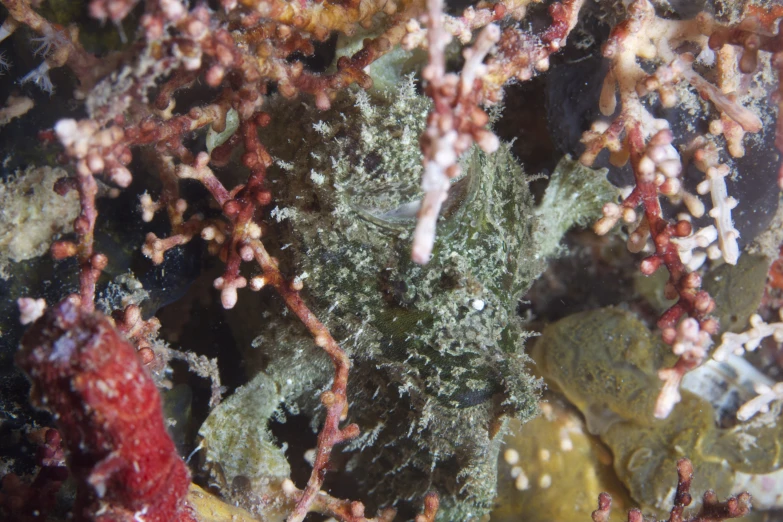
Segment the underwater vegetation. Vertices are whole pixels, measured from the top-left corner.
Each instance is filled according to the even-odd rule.
[[[774,520],[783,508],[783,392],[782,175],[783,127],[776,114],[783,102],[783,7],[773,0],[519,0],[445,3],[441,0],[0,0],[0,148],[2,159],[0,230],[0,517],[12,520],[179,521],[539,521]]]

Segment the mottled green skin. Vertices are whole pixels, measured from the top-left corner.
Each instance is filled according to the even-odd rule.
[[[567,250],[559,245],[564,234],[575,225],[585,228],[589,227],[599,218],[603,216],[603,207],[607,202],[618,201],[619,190],[606,179],[607,169],[595,170],[586,167],[566,154],[559,162],[556,169],[549,178],[547,188],[536,213],[542,225],[536,231],[536,239],[546,253],[562,254]]]
[[[534,210],[526,176],[505,145],[491,156],[471,149],[462,160],[462,176],[454,182],[440,219],[432,261],[423,267],[409,260],[422,169],[419,141],[431,101],[417,94],[415,84],[408,78],[392,94],[356,92],[337,99],[330,110],[321,112],[297,102],[273,98],[266,107],[274,123],[261,131],[261,139],[277,163],[268,173],[277,206],[268,214],[265,242],[288,276],[303,280],[305,300],[351,357],[348,419],[361,427],[363,435],[345,445],[351,456],[345,467],[369,494],[368,513],[376,506],[400,503],[419,507],[422,494],[435,489],[441,496],[440,520],[459,521],[480,520],[492,510],[496,492],[498,455],[507,418],[513,416],[524,422],[536,414],[540,383],[527,372],[528,359],[522,349],[527,336],[517,315],[517,302],[544,268],[544,260],[557,250],[560,237],[572,224],[597,218],[601,207],[594,202],[616,196],[604,177],[564,158],[541,206]],[[332,365],[299,322],[286,313],[278,297],[270,301],[237,307],[228,317],[240,346],[254,346],[245,352],[247,369],[262,372],[236,394],[242,402],[259,387],[275,388],[265,413],[242,416],[218,407],[203,428],[208,459],[222,467],[229,484],[237,475],[263,482],[267,472],[262,456],[247,460],[231,458],[243,450],[219,435],[221,424],[248,434],[264,434],[271,414],[306,413],[317,429],[322,411],[318,398],[332,378]]]
[[[666,420],[655,419],[651,413],[661,385],[655,374],[658,369],[673,364],[671,350],[631,313],[615,308],[607,308],[573,315],[546,328],[536,347],[536,353],[540,353],[545,372],[584,414],[592,431],[597,432],[613,453],[615,472],[628,488],[633,498],[647,508],[665,511],[670,505],[672,488],[671,471],[680,457],[690,457],[697,472],[694,484],[694,498],[699,498],[705,489],[713,488],[721,498],[737,492],[730,491],[736,471],[754,474],[765,474],[779,469],[783,463],[780,441],[783,434],[780,423],[750,422],[723,430],[716,426],[713,408],[709,402],[686,391],[682,391],[682,400]]]
[[[295,208],[290,238],[292,255],[283,263],[309,275],[305,280],[306,297],[353,358],[350,420],[357,423],[375,439],[358,442],[353,464],[383,502],[416,498],[433,487],[443,496],[443,520],[475,520],[490,511],[495,492],[496,460],[501,437],[489,431],[504,413],[527,419],[536,412],[538,384],[525,372],[526,357],[522,351],[524,333],[516,316],[516,301],[543,269],[543,259],[537,259],[533,234],[535,223],[526,177],[505,147],[491,157],[472,150],[463,163],[464,177],[456,183],[439,226],[433,261],[423,267],[410,261],[410,237],[415,221],[412,215],[390,215],[396,208],[420,199],[421,160],[418,143],[430,102],[416,94],[413,83],[405,82],[389,104],[382,99],[370,100],[364,93],[344,100],[330,112],[307,114],[301,127],[288,126],[289,134],[278,141],[264,138],[274,156],[295,166],[291,172],[278,171],[278,179],[287,186],[278,199],[281,207]],[[317,131],[310,122],[320,119],[330,127]],[[320,185],[313,181],[312,170],[326,177]]]
[[[478,520],[491,510],[495,494],[498,455],[505,418],[512,415],[525,420],[536,414],[539,383],[527,373],[523,346],[526,335],[516,314],[517,300],[542,270],[544,258],[533,237],[536,224],[526,177],[505,146],[491,157],[473,149],[463,161],[464,176],[455,183],[439,224],[433,260],[424,267],[410,261],[411,234],[416,222],[414,215],[396,215],[393,211],[420,198],[421,157],[418,143],[430,102],[416,93],[412,82],[405,82],[389,101],[360,93],[337,100],[331,110],[322,112],[278,99],[267,108],[278,125],[263,130],[261,138],[279,164],[268,172],[278,207],[267,220],[276,230],[266,235],[271,250],[291,276],[303,276],[305,300],[352,358],[348,420],[360,425],[363,435],[347,447],[354,452],[347,466],[378,505],[410,501],[417,506],[423,494],[434,489],[442,496],[441,520]],[[321,411],[316,399],[332,377],[332,366],[293,317],[276,312],[283,307],[277,302],[264,308],[231,313],[257,336],[248,364],[276,383],[281,409],[312,415]]]

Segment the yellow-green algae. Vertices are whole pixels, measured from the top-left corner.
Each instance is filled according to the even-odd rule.
[[[693,487],[694,498],[700,498],[705,489],[714,489],[721,498],[737,492],[733,490],[740,472],[755,475],[769,474],[781,468],[783,457],[781,446],[783,431],[772,412],[766,418],[724,429],[717,426],[712,405],[705,399],[683,390],[681,401],[667,419],[655,419],[651,413],[662,383],[655,376],[658,369],[673,364],[671,350],[632,313],[616,308],[606,308],[573,315],[547,327],[536,347],[542,369],[568,399],[582,411],[592,432],[597,433],[612,451],[615,471],[635,501],[662,516],[670,507],[674,488],[671,470],[676,469],[676,461],[682,457],[690,457],[697,472]]]
[[[608,449],[594,436],[588,433],[579,411],[548,392],[540,416],[523,425],[514,419],[510,422],[498,468],[498,496],[491,517],[492,522],[580,522],[589,521],[601,491],[612,494],[614,507],[610,522],[626,522],[625,511],[633,504],[612,470],[612,457]],[[675,470],[671,470],[671,476],[675,478]]]

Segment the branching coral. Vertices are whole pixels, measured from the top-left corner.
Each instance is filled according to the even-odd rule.
[[[445,51],[450,39],[442,27],[442,1],[430,0],[428,19],[429,63],[422,73],[427,83],[428,93],[433,100],[434,110],[429,116],[427,128],[422,136],[421,143],[424,162],[422,185],[425,194],[418,215],[418,221],[412,248],[412,259],[419,263],[426,263],[430,257],[435,238],[435,228],[442,204],[446,199],[451,180],[459,176],[460,168],[457,161],[475,141],[484,152],[491,153],[498,149],[499,143],[496,136],[484,128],[490,118],[477,105],[477,97],[480,92],[481,78],[485,74],[484,58],[499,37],[501,31],[492,23],[482,30],[473,46],[463,52],[466,61],[460,77],[455,74],[446,75],[445,60]]]
[[[250,288],[257,291],[267,284],[275,288],[290,309],[310,331],[316,343],[329,354],[335,367],[335,376],[331,391],[323,393],[321,400],[327,411],[327,416],[320,434],[316,460],[311,478],[289,520],[302,520],[309,510],[323,482],[333,446],[358,435],[358,427],[353,424],[341,429],[339,425],[346,414],[346,388],[350,362],[329,332],[307,307],[299,294],[303,284],[299,280],[287,281],[279,270],[277,261],[270,256],[260,240],[261,229],[253,220],[257,207],[270,201],[269,192],[262,188],[266,166],[272,161],[258,140],[256,122],[243,123],[241,131],[245,139],[244,163],[252,171],[248,183],[235,188],[229,193],[218,180],[207,165],[209,157],[203,152],[196,159],[195,167],[183,166],[177,171],[180,178],[197,179],[206,187],[224,210],[224,214],[231,225],[230,242],[224,244],[220,254],[226,258],[227,267],[224,275],[215,280],[214,286],[221,291],[222,305],[230,309],[237,303],[237,289],[247,286],[247,280],[238,273],[241,262],[256,261],[262,273],[250,280]],[[161,255],[167,249],[182,243],[187,239],[166,243],[154,237],[148,238],[146,247],[148,255]],[[202,235],[205,239],[216,238],[213,228],[202,228]],[[263,123],[267,116],[262,114],[256,119]],[[162,261],[162,256],[152,258]]]
[[[757,313],[750,317],[751,328],[744,332],[740,333],[727,332],[723,334],[721,343],[714,352],[713,357],[720,362],[732,354],[741,355],[746,351],[750,352],[756,350],[763,340],[768,337],[772,337],[778,343],[783,342],[783,321],[774,323],[766,323]],[[737,418],[741,421],[746,421],[758,413],[769,411],[772,402],[783,400],[783,383],[769,384],[759,382],[755,384],[754,389],[758,396],[753,398],[741,406],[737,412]],[[781,318],[783,320],[783,310],[780,310]]]
[[[724,26],[716,22],[707,14],[700,15],[701,31],[709,37],[709,48],[717,50],[728,46],[741,49],[738,64],[740,72],[747,74],[754,72],[759,66],[759,52],[772,53],[772,64],[778,75],[778,89],[776,96],[779,111],[783,98],[783,82],[781,82],[783,67],[783,34],[780,24],[776,33],[772,32],[774,28],[774,21],[778,20],[783,14],[778,5],[766,10],[759,6],[750,6],[746,17],[735,26],[731,27]],[[783,151],[783,124],[779,118],[777,125],[776,145],[779,151]],[[779,184],[783,189],[783,167],[779,170],[778,177]]]
[[[703,522],[720,521],[742,517],[748,514],[750,510],[750,495],[743,493],[724,502],[719,502],[714,492],[708,491],[704,494],[702,505],[698,513],[688,516],[684,516],[684,509],[690,505],[692,501],[690,490],[693,477],[693,466],[687,458],[679,459],[677,464],[678,482],[673,505],[667,522]],[[602,493],[598,500],[598,509],[592,513],[593,522],[608,522],[612,499],[608,494]],[[637,509],[633,509],[628,514],[628,522],[641,522],[648,519]]]
[[[605,234],[621,219],[635,228],[629,235],[628,246],[632,252],[642,251],[651,238],[655,252],[641,263],[641,272],[648,276],[663,266],[670,272],[665,296],[679,299],[658,321],[664,339],[680,357],[675,366],[659,372],[664,384],[656,409],[656,416],[666,417],[680,397],[677,389],[684,374],[701,364],[720,325],[708,316],[716,304],[701,288],[701,277],[693,271],[707,258],[704,254],[693,254],[696,247],[706,247],[717,238],[720,245],[708,251],[712,258],[720,254],[727,263],[735,264],[739,254],[737,242],[738,233],[733,226],[730,212],[738,202],[727,195],[724,179],[729,172],[728,167],[720,164],[716,147],[700,136],[689,147],[696,166],[707,175],[697,191],[711,194],[713,206],[710,214],[715,220],[716,226],[694,231],[689,218],[672,223],[663,216],[659,199],[664,196],[684,202],[693,217],[701,217],[705,207],[683,188],[681,155],[673,145],[674,136],[667,121],[655,118],[642,100],[653,91],[658,91],[662,107],[673,107],[678,101],[676,86],[686,81],[719,110],[722,119],[710,126],[712,131],[726,135],[731,156],[743,156],[742,138],[746,132],[754,133],[762,130],[761,120],[751,111],[698,74],[693,67],[694,60],[709,60],[711,51],[733,41],[706,16],[684,21],[665,20],[657,16],[649,0],[637,0],[628,5],[628,19],[615,27],[603,49],[603,55],[612,62],[601,93],[600,110],[607,117],[618,111],[617,95],[619,91],[619,111],[611,122],[598,122],[583,137],[586,148],[580,160],[590,166],[603,148],[610,149],[612,164],[621,165],[630,160],[637,183],[620,205],[609,203],[604,207],[604,217],[595,224],[597,234]],[[736,67],[735,55],[719,52],[719,83],[725,83]],[[646,73],[637,60],[652,61],[659,64],[654,74]],[[683,44],[696,45],[700,52],[698,57],[679,51]],[[739,59],[740,70],[749,73],[750,53]],[[641,206],[644,212],[639,220],[635,209]],[[775,47],[769,42],[765,49],[771,50]]]
[[[487,154],[497,150],[499,143],[497,137],[485,127],[489,120],[488,115],[480,109],[479,104],[498,100],[497,90],[513,76],[525,80],[531,78],[534,70],[547,70],[548,56],[563,46],[569,33],[575,25],[583,0],[572,0],[564,4],[556,3],[551,6],[552,25],[539,40],[508,28],[502,35],[499,28],[492,24],[486,25],[477,36],[472,46],[463,50],[465,62],[460,75],[446,73],[444,52],[451,38],[443,25],[442,2],[430,0],[428,4],[427,30],[429,61],[422,74],[427,83],[427,93],[433,99],[434,109],[428,120],[428,126],[421,138],[424,167],[422,186],[425,194],[419,210],[417,226],[412,245],[412,260],[422,264],[429,260],[435,239],[435,229],[441,206],[446,199],[451,180],[460,176],[458,160],[474,142]],[[494,44],[500,40],[498,54],[486,65],[482,63]]]
[[[515,79],[522,81],[528,80],[538,73],[549,69],[549,56],[562,49],[566,44],[567,38],[578,22],[578,16],[584,4],[584,0],[565,0],[567,1],[553,3],[548,7],[551,18],[551,24],[541,35],[532,35],[513,26],[506,28],[501,34],[496,54],[488,60],[486,73],[483,84],[485,101],[498,101],[501,97],[502,88],[506,83]]]

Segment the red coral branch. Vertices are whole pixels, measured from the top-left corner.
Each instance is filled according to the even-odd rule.
[[[716,305],[710,295],[701,289],[701,276],[690,271],[695,267],[682,262],[684,253],[691,256],[693,248],[699,244],[705,234],[701,231],[695,234],[689,221],[683,219],[673,223],[663,217],[659,197],[664,196],[685,198],[680,177],[682,166],[680,154],[672,145],[673,135],[666,120],[656,120],[642,103],[640,97],[653,89],[664,88],[654,76],[648,76],[636,61],[641,56],[646,56],[642,50],[650,41],[663,39],[666,31],[679,40],[705,38],[698,34],[691,34],[699,25],[676,25],[689,23],[657,19],[652,5],[646,0],[636,0],[628,7],[629,17],[615,27],[603,49],[604,56],[611,60],[611,68],[605,80],[600,101],[601,112],[608,116],[616,111],[616,90],[620,93],[621,110],[611,123],[599,122],[583,136],[585,151],[580,159],[583,164],[592,165],[601,149],[607,148],[611,153],[610,162],[620,166],[630,159],[635,178],[635,186],[619,206],[612,202],[604,205],[603,216],[593,227],[597,234],[605,234],[621,219],[627,223],[636,223],[636,229],[629,235],[628,248],[633,252],[641,252],[651,238],[655,252],[642,261],[640,268],[643,274],[650,275],[665,266],[670,274],[664,293],[668,299],[678,298],[677,302],[662,314],[658,322],[664,340],[680,358],[674,367],[661,370],[658,376],[665,382],[654,411],[657,418],[665,418],[680,399],[678,387],[683,375],[701,364],[711,343],[711,336],[717,333],[719,323],[708,316]],[[680,58],[674,58],[668,66],[680,75],[667,75],[668,80],[690,77]],[[721,240],[737,239],[725,229]],[[637,221],[636,209],[643,208],[642,219]],[[721,200],[725,213],[730,210],[727,200]],[[731,249],[727,248],[723,256],[731,259]],[[741,110],[732,108],[731,114],[745,114]]]
[[[431,492],[424,497],[424,512],[416,517],[415,522],[434,522],[439,508],[439,498],[437,493]]]
[[[365,518],[365,507],[361,502],[338,499],[322,492],[314,500],[310,510],[312,511],[335,518],[343,522],[392,522],[396,514],[395,508],[388,508],[381,511],[377,517],[373,518]]]
[[[539,37],[524,32],[512,25],[503,30],[499,40],[496,54],[487,63],[488,70],[482,87],[484,101],[496,102],[501,98],[502,88],[508,81],[514,78],[524,82],[530,79],[536,74],[548,70],[550,56],[565,46],[567,38],[577,23],[579,13],[584,4],[584,0],[566,0],[551,4],[548,10],[553,22]]]
[[[196,521],[185,502],[190,480],[189,471],[178,455],[166,429],[159,395],[153,381],[143,367],[135,350],[102,314],[88,312],[69,299],[48,310],[26,333],[15,362],[29,375],[33,385],[32,400],[54,414],[67,451],[70,470],[77,483],[77,497],[74,513],[76,520],[123,521],[131,522],[141,517],[148,522]]]
[[[489,119],[479,104],[499,101],[501,87],[513,76],[526,81],[537,71],[547,70],[549,63],[549,56],[565,45],[566,38],[575,25],[584,0],[569,0],[549,6],[553,23],[538,39],[511,27],[502,32],[497,25],[489,22],[506,14],[506,7],[502,4],[477,16],[475,12],[467,11],[461,19],[445,18],[441,0],[428,0],[427,33],[429,61],[422,74],[427,83],[425,91],[432,99],[434,107],[428,118],[427,127],[421,138],[424,168],[422,187],[425,193],[417,217],[417,225],[413,235],[412,260],[423,265],[429,261],[434,243],[436,226],[441,207],[447,196],[451,180],[460,175],[459,159],[475,142],[484,152],[491,153],[498,149],[499,142],[496,136],[486,128]],[[462,38],[483,23],[483,28],[476,38],[472,46],[463,50],[465,63],[459,77],[453,73],[446,73],[445,49],[451,38],[451,33],[456,33]],[[497,42],[497,54],[484,65],[484,59]],[[406,46],[410,47],[416,39],[408,34]]]
[[[638,125],[629,132],[628,137],[631,153],[631,162],[636,178],[636,185],[630,196],[624,200],[623,207],[630,208],[640,205],[644,208],[645,231],[650,234],[656,249],[655,253],[643,260],[640,267],[643,274],[651,275],[661,266],[665,266],[669,273],[669,280],[664,291],[668,298],[678,297],[678,301],[661,315],[658,321],[665,342],[674,345],[674,353],[681,356],[673,368],[660,370],[659,377],[665,382],[654,413],[657,418],[666,418],[673,407],[680,399],[679,384],[684,375],[701,364],[706,356],[707,349],[711,343],[710,336],[718,333],[718,323],[707,315],[714,309],[715,303],[706,291],[700,290],[701,278],[698,274],[687,271],[682,261],[677,247],[671,239],[675,237],[685,237],[691,235],[691,225],[686,221],[680,221],[673,225],[663,218],[654,173],[642,163],[646,160],[653,165],[657,147],[670,146],[673,138],[670,130],[659,131],[645,147]],[[677,326],[678,322],[686,314],[692,319]],[[644,244],[646,237],[628,240]],[[639,234],[638,228],[633,234]]]
[[[365,507],[361,502],[344,500],[335,498],[322,491],[314,499],[310,508],[311,511],[332,517],[344,522],[391,522],[397,513],[393,507],[384,509],[374,518],[365,518]],[[439,509],[439,498],[436,492],[431,492],[424,496],[424,511],[415,517],[415,522],[434,522]],[[291,482],[287,481],[283,487],[288,495],[299,495],[301,492],[295,488]]]
[[[429,62],[422,74],[427,83],[426,92],[433,100],[433,111],[428,115],[427,127],[421,138],[421,147],[424,158],[424,173],[422,177],[422,187],[425,194],[418,213],[412,248],[412,260],[423,265],[429,261],[434,243],[436,224],[452,180],[460,175],[459,158],[474,142],[488,154],[498,149],[499,141],[493,133],[485,128],[489,120],[487,114],[479,107],[482,78],[486,71],[483,60],[500,35],[500,29],[493,23],[485,26],[472,47],[463,52],[466,61],[460,77],[452,73],[446,74],[445,50],[452,37],[443,28],[443,0],[428,0],[428,11]]]
[[[355,424],[351,424],[342,429],[338,426],[347,415],[348,406],[346,392],[350,361],[348,357],[331,335],[327,329],[306,306],[299,293],[301,283],[285,281],[277,266],[276,262],[267,252],[260,240],[255,240],[251,243],[256,260],[263,272],[264,280],[273,286],[281,296],[290,310],[300,319],[314,337],[315,343],[329,355],[335,367],[335,373],[331,390],[322,394],[321,401],[326,409],[326,417],[318,438],[315,461],[309,481],[294,510],[288,518],[288,522],[301,522],[309,510],[323,483],[328,466],[332,448],[336,445],[359,435],[359,427]]]
[[[108,261],[105,255],[94,252],[94,229],[98,214],[95,202],[98,189],[94,174],[102,173],[124,188],[130,184],[131,176],[125,165],[130,162],[130,153],[120,142],[123,137],[122,131],[116,127],[102,131],[97,131],[97,125],[89,121],[77,122],[73,120],[62,120],[56,125],[55,132],[66,149],[66,154],[76,162],[76,177],[59,179],[54,190],[62,195],[73,189],[78,190],[80,203],[80,213],[74,222],[74,231],[78,238],[77,243],[65,240],[57,241],[51,245],[51,253],[56,260],[76,256],[80,267],[80,296],[82,309],[86,312],[91,312],[94,308],[95,288],[97,280]]]
[[[749,74],[756,71],[759,63],[758,56],[759,52],[772,53],[772,65],[777,73],[778,81],[778,89],[774,94],[773,100],[777,103],[779,113],[783,113],[783,20],[779,20],[776,33],[772,33],[773,22],[783,16],[783,11],[780,6],[773,5],[768,8],[757,6],[749,9],[749,15],[734,27],[723,26],[717,23],[707,14],[701,14],[705,34],[709,35],[709,45],[711,49],[719,49],[725,45],[731,45],[741,48],[742,52],[739,59],[739,68],[742,73]],[[783,154],[783,118],[778,118],[777,123],[775,144],[778,150]],[[778,185],[783,189],[783,163],[778,170]]]
[[[321,489],[333,447],[358,435],[360,430],[355,423],[340,429],[340,422],[347,417],[347,401],[346,392],[350,360],[326,328],[307,307],[300,294],[303,285],[300,280],[287,281],[280,271],[276,260],[269,255],[260,239],[262,230],[254,220],[256,211],[271,202],[271,194],[265,186],[265,170],[271,163],[271,158],[259,140],[257,127],[269,124],[269,116],[261,112],[254,117],[241,123],[239,132],[244,143],[243,164],[251,171],[247,182],[228,191],[209,168],[210,157],[205,153],[199,153],[193,165],[180,165],[176,172],[180,178],[196,179],[206,187],[221,207],[228,226],[224,231],[212,226],[202,228],[202,238],[216,241],[218,234],[222,235],[220,254],[226,265],[223,275],[215,280],[214,286],[221,291],[221,300],[224,308],[232,308],[238,300],[237,290],[249,286],[246,278],[240,275],[241,263],[255,260],[263,273],[251,279],[250,288],[259,291],[265,284],[274,287],[289,308],[301,321],[313,336],[315,343],[329,355],[336,369],[331,389],[322,395],[321,401],[326,409],[326,417],[318,439],[316,458],[311,476],[289,518],[290,522],[303,520],[307,513],[313,509],[313,504]],[[161,262],[167,249],[187,241],[193,236],[180,235],[171,237],[177,240],[168,242],[154,237],[148,239],[144,252],[156,262]]]
[[[693,467],[689,459],[683,458],[677,462],[678,482],[673,505],[669,517],[666,522],[720,522],[726,520],[743,517],[750,512],[750,494],[742,493],[723,502],[718,501],[714,491],[709,490],[704,493],[702,506],[698,513],[688,517],[683,516],[684,509],[690,505],[692,501],[690,491],[693,474]],[[598,501],[598,509],[592,513],[593,522],[608,522],[611,509],[611,496],[606,493],[600,493]],[[639,509],[634,509],[628,512],[628,522],[657,522],[655,518],[644,517]]]
[[[688,237],[692,232],[690,222],[682,220],[672,224],[662,216],[659,194],[663,185],[656,175],[657,171],[667,169],[666,162],[670,161],[673,136],[669,129],[660,130],[645,144],[640,122],[629,125],[625,122],[627,133],[626,142],[636,182],[635,187],[619,206],[609,203],[604,207],[604,217],[595,224],[595,231],[600,234],[606,233],[621,217],[628,222],[636,221],[636,209],[641,206],[644,212],[642,220],[636,230],[630,234],[628,242],[630,250],[637,252],[642,250],[648,238],[652,238],[655,252],[641,262],[640,269],[643,274],[651,275],[664,265],[670,274],[664,293],[668,299],[678,298],[677,302],[662,314],[658,321],[664,342],[673,345],[674,353],[681,356],[674,367],[660,370],[659,377],[665,382],[654,413],[657,418],[666,418],[680,398],[679,384],[685,374],[699,366],[705,358],[713,336],[718,330],[718,323],[709,316],[715,306],[714,301],[705,290],[700,290],[702,279],[697,273],[688,271],[680,256],[680,249],[673,239]],[[690,319],[679,322],[686,314]]]

